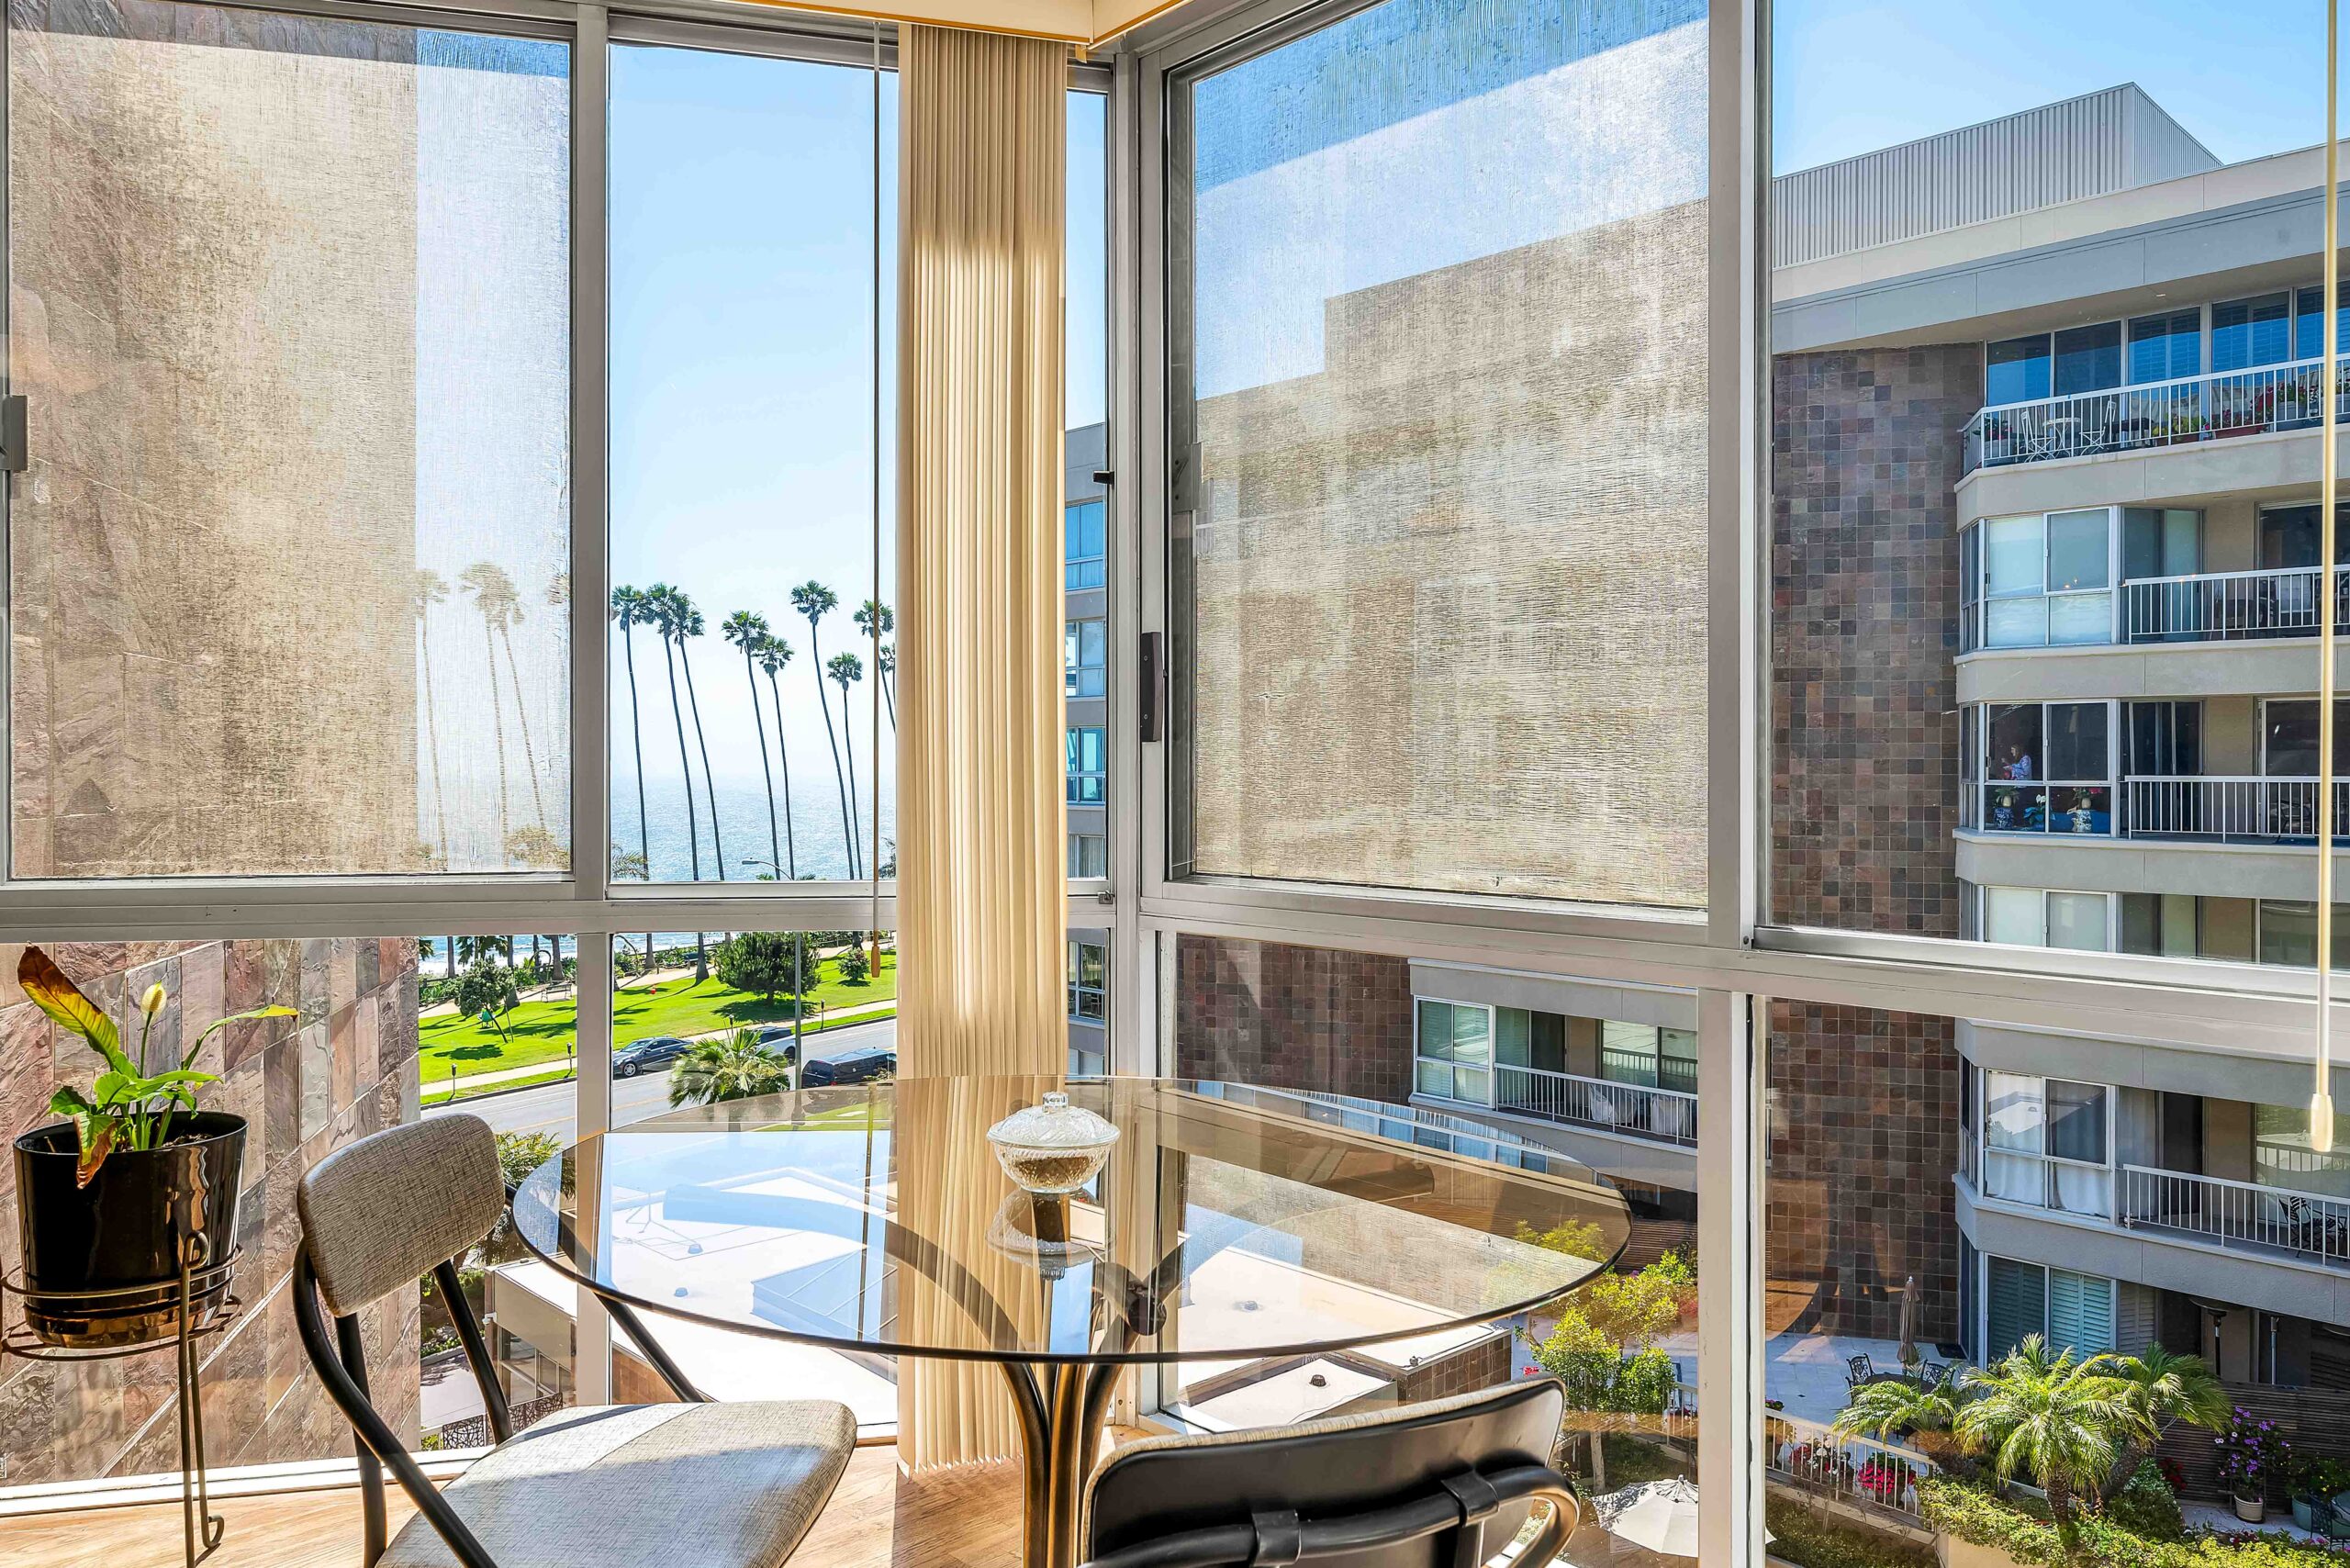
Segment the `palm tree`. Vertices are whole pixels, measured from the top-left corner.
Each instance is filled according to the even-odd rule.
[[[671,1073],[668,1092],[670,1105],[707,1104],[781,1092],[791,1087],[791,1066],[784,1056],[759,1044],[755,1031],[742,1027],[727,1037],[698,1040],[685,1052]]]
[[[524,750],[536,823],[543,833],[548,823],[528,723],[527,707],[510,635],[512,627],[524,619],[520,597],[508,574],[492,563],[483,561],[466,569],[460,578],[475,592],[476,606],[505,651],[517,711],[518,724]],[[493,689],[495,684],[495,645],[492,651]]]
[[[833,728],[825,686],[827,676],[817,634],[821,618],[837,606],[837,596],[825,586],[812,579],[792,589],[790,595],[795,609],[808,619],[811,627],[811,653],[815,660],[819,691],[834,759],[848,860],[847,874],[852,879],[859,874],[853,813],[841,763],[839,745]]]
[[[691,674],[687,640],[705,634],[706,625],[701,612],[679,592],[676,596],[680,610],[676,634],[678,665],[684,670],[688,706],[693,721],[697,745],[703,767],[706,796],[711,823],[717,880],[726,880],[725,862],[714,792],[714,777],[710,767],[704,729],[699,715],[698,697]]]
[[[1855,1390],[1849,1404],[1836,1415],[1831,1427],[1839,1436],[1865,1436],[1882,1440],[1898,1438],[1942,1461],[1961,1456],[1953,1430],[1967,1395],[1955,1372],[1930,1386],[1903,1378],[1869,1383]]]
[[[461,935],[454,939],[455,950],[460,959],[468,965],[483,958],[501,958],[510,966],[514,952],[514,938],[510,935]]]
[[[878,649],[876,656],[876,666],[886,708],[893,735],[895,731],[894,700],[894,678],[897,664],[894,644],[884,644]]]
[[[835,655],[826,663],[827,677],[841,688],[844,699],[842,739],[845,757],[848,797],[853,809],[858,798],[854,761],[853,733],[849,698],[849,686],[864,678],[863,663],[855,653],[844,652]],[[852,830],[852,843],[861,845],[861,833]]]
[[[2233,1405],[2223,1384],[2199,1357],[2176,1354],[2155,1343],[2142,1355],[2123,1359],[2119,1370],[2154,1432],[2146,1440],[2129,1442],[2109,1478],[2109,1487],[2125,1485],[2163,1434],[2180,1421],[2215,1431],[2227,1425]]]
[[[771,627],[765,618],[748,610],[736,610],[721,625],[724,640],[741,649],[753,700],[755,724],[757,733],[770,821],[771,855],[779,876],[781,872],[782,851],[777,817],[773,771],[766,748],[763,716],[757,700],[757,658],[760,648],[772,638]]]
[[[655,615],[646,594],[633,588],[621,585],[613,588],[610,601],[613,619],[618,622],[622,638],[631,706],[632,740],[635,763],[635,779],[640,824],[637,879],[649,880],[649,834],[643,760],[639,698],[633,658],[632,632],[634,626],[655,623]],[[621,875],[617,857],[613,876]]]
[[[417,569],[412,596],[412,608],[417,622],[420,685],[427,724],[427,740],[430,752],[435,826],[440,870],[447,871],[450,862],[447,822],[437,735],[437,715],[433,700],[428,613],[431,606],[447,600],[449,586],[437,573],[426,568]]]
[[[507,761],[504,747],[502,709],[496,679],[497,628],[514,595],[512,585],[502,570],[485,561],[467,567],[460,576],[460,581],[474,595],[476,606],[483,616],[494,730],[494,750],[498,778],[498,846],[501,857],[506,854],[510,833]]]
[[[688,810],[689,861],[693,881],[699,881],[699,832],[694,805],[689,756],[686,743],[682,706],[678,694],[674,647],[686,602],[682,594],[667,585],[657,583],[644,592],[664,652],[684,785],[685,802]],[[697,983],[708,978],[707,955],[700,932],[696,934]]]
[[[894,668],[894,650],[878,640],[894,632],[894,616],[889,606],[878,600],[867,599],[854,615],[855,622],[873,643],[876,668],[880,678],[880,691],[888,710],[891,727],[894,733],[894,700],[887,677]]]
[[[793,657],[793,650],[789,644],[770,634],[761,639],[755,655],[759,667],[767,676],[772,705],[777,717],[778,758],[783,778],[783,833],[782,870],[787,880],[797,880],[796,846],[792,812],[788,749],[779,695],[778,672]]]
[[[2076,1498],[2096,1494],[2125,1444],[2154,1440],[2154,1425],[2139,1401],[2136,1385],[2119,1373],[2120,1357],[2098,1353],[2076,1362],[2069,1350],[2052,1356],[2042,1336],[2032,1335],[2000,1362],[1972,1374],[1953,1428],[1967,1450],[1986,1456],[1994,1475],[2003,1483],[2022,1475],[2046,1492],[2051,1517],[2067,1548],[2075,1540]]]

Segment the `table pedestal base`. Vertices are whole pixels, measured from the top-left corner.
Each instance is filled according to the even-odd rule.
[[[1001,1364],[1020,1417],[1024,1451],[1024,1568],[1075,1568],[1083,1551],[1079,1536],[1085,1485],[1098,1450],[1111,1395],[1122,1366],[1005,1361]]]

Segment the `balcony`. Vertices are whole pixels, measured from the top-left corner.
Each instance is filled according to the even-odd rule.
[[[2226,1179],[2126,1164],[2116,1168],[2118,1196],[2115,1222],[2123,1228],[2161,1231],[2226,1249],[2350,1271],[2350,1200]]]
[[[2133,579],[2123,582],[2122,640],[2132,644],[2257,640],[2314,636],[2319,629],[2320,568],[2311,566]],[[2350,574],[2336,576],[2336,631],[2350,631]]]
[[[2320,826],[2315,778],[2227,776],[2177,777],[2143,776],[2123,779],[2121,834],[2132,839],[2187,839],[2250,844],[2314,843]],[[2350,835],[2350,781],[2335,781],[2332,825],[2337,843]]]
[[[1697,1095],[1683,1090],[1642,1085],[1531,1068],[1500,1065],[1493,1070],[1493,1108],[1543,1120],[1685,1148],[1695,1147]]]
[[[2322,417],[2322,361],[2305,360],[1986,408],[1964,426],[1964,472],[2072,458],[2162,448],[2314,427]],[[2337,372],[2337,413],[2350,413],[2350,378]]]

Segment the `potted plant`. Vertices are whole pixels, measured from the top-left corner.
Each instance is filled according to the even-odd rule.
[[[201,1324],[228,1294],[246,1123],[241,1116],[196,1108],[196,1092],[215,1077],[193,1067],[204,1042],[229,1023],[293,1013],[274,1005],[232,1015],[204,1028],[176,1064],[150,1074],[143,1065],[155,1020],[169,999],[159,983],[141,996],[139,1051],[125,1051],[115,1023],[39,946],[26,948],[17,976],[25,995],[59,1025],[80,1036],[104,1063],[86,1091],[67,1085],[55,1091],[49,1109],[70,1119],[27,1132],[14,1142],[28,1327],[45,1343],[83,1348],[139,1344],[177,1329],[179,1276],[184,1261],[190,1268],[191,1314]]]
[[[2288,1492],[2292,1515],[2296,1526],[2305,1530],[2324,1531],[2333,1521],[2334,1497],[2350,1489],[2350,1464],[2332,1457],[2297,1457],[2289,1471],[2290,1479]]]
[[[2284,1469],[2290,1457],[2288,1445],[2273,1422],[2261,1419],[2239,1406],[2214,1440],[2219,1455],[2219,1478],[2228,1490],[2239,1518],[2255,1524],[2265,1518],[2266,1490],[2271,1478]]]

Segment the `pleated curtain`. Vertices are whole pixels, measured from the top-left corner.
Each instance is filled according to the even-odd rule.
[[[1039,1091],[1064,1069],[1065,830],[1062,646],[1063,362],[1066,45],[1035,39],[910,25],[901,28],[899,535],[899,1048],[901,1076],[1037,1074]],[[985,1245],[984,1220],[946,1199],[1002,1185],[982,1132],[986,1118],[1013,1107],[973,1102],[932,1127],[896,1127],[898,1204],[907,1223],[975,1275],[1002,1280],[1013,1305],[1032,1294]],[[995,1368],[907,1358],[900,1363],[901,1462],[916,1469],[1017,1454],[1018,1425]],[[963,1310],[901,1261],[897,1311],[951,1334]]]

